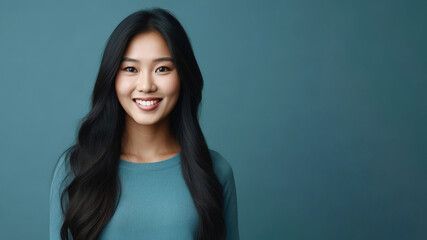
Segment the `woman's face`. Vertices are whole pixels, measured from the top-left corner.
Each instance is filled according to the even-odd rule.
[[[161,34],[156,31],[151,31],[136,35],[129,44],[122,60],[120,67],[116,76],[115,87],[119,101],[129,118],[138,124],[147,125],[152,125],[158,123],[170,114],[178,100],[180,88],[180,80],[167,45]],[[147,98],[154,98],[154,100],[144,101]]]

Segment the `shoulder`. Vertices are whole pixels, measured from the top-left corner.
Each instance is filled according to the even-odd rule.
[[[70,181],[68,180],[67,182],[66,178],[70,169],[69,165],[69,161],[67,161],[65,154],[63,154],[56,163],[51,181],[50,194],[50,199],[51,201],[53,197],[58,197],[58,196],[62,191],[66,185]]]
[[[62,154],[55,166],[52,180],[54,181],[62,179],[66,174],[69,170],[69,165],[67,160],[65,154]]]
[[[217,151],[212,149],[209,149],[210,155],[211,157],[214,170],[218,178],[222,185],[227,185],[230,181],[234,181],[234,176],[232,167],[229,161],[221,154]]]

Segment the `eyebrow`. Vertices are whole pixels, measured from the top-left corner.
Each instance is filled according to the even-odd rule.
[[[157,58],[152,61],[154,62],[169,61],[173,63],[174,62],[172,58],[168,57],[160,57],[162,58]],[[139,60],[131,58],[123,57],[125,58],[122,58],[121,62],[126,61],[135,62],[139,62]]]

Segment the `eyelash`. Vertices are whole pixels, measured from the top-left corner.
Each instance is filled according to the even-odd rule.
[[[162,67],[157,68],[156,71],[161,68],[165,68],[167,70],[165,71],[170,71],[171,69],[170,68],[165,66],[160,66]],[[127,69],[131,68],[134,69],[136,68],[133,67],[126,67],[122,70],[127,71]],[[134,71],[129,71],[132,72]]]

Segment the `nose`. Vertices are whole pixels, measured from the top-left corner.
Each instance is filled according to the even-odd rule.
[[[156,87],[153,80],[154,80],[151,75],[148,71],[141,71],[140,75],[138,77],[137,83],[136,90],[140,92],[148,92],[155,91],[156,89]]]

